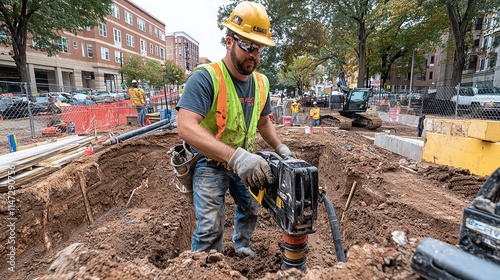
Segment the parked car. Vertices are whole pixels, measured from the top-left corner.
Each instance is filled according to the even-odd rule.
[[[469,114],[474,117],[498,118],[500,115],[500,89],[493,87],[489,87],[479,88],[473,87],[475,88],[461,88],[458,94],[453,96],[451,100],[454,104],[458,104],[459,112],[464,112]],[[467,89],[463,91],[462,89]]]
[[[92,99],[97,103],[107,103],[124,100],[124,96],[123,93],[116,93],[108,91],[96,91],[93,96]]]
[[[440,99],[436,98],[438,92],[434,91],[435,92],[430,92],[422,96],[422,114],[445,115],[453,115],[455,112],[455,108],[453,102],[449,100]]]
[[[48,112],[48,106],[44,105],[27,101],[16,100],[11,104],[6,107],[1,113],[3,119],[9,119],[24,118],[29,117],[30,111],[33,116],[43,112]]]
[[[89,96],[84,94],[78,93],[71,94],[69,93],[62,93],[58,96],[58,100],[63,103],[71,105],[93,105],[94,103],[90,98]]]

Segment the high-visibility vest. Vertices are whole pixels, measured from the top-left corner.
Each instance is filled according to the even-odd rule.
[[[265,106],[269,90],[269,83],[267,77],[254,71],[252,75],[255,82],[255,87],[254,104],[251,119],[247,128],[241,104],[241,103],[229,73],[223,62],[221,61],[199,66],[207,70],[211,76],[214,89],[214,97],[212,105],[200,125],[212,133],[219,140],[234,148],[242,147],[251,153],[254,148],[254,144],[258,121]]]
[[[312,119],[317,120],[321,119],[320,118],[320,108],[318,107],[314,108],[313,107],[310,111],[310,115]]]
[[[291,105],[290,110],[291,108],[291,113],[294,114],[298,113],[299,111],[299,104],[295,104],[297,105]]]
[[[144,97],[144,92],[142,89],[136,88],[131,88],[130,90],[129,88],[129,93],[130,99],[133,105],[136,106],[140,106],[145,104]]]

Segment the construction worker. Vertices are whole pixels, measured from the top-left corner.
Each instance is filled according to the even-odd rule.
[[[296,125],[294,124],[300,125],[299,116],[299,110],[301,106],[301,104],[299,104],[295,101],[294,100],[290,108],[292,116],[292,125]]]
[[[226,222],[225,205],[225,195],[228,190],[236,203],[232,241],[236,254],[255,258],[256,254],[251,248],[251,237],[256,226],[259,206],[246,187],[261,187],[273,182],[269,165],[261,156],[252,153],[257,130],[266,142],[282,157],[295,156],[286,145],[282,144],[268,115],[272,112],[269,94],[269,82],[266,76],[254,71],[257,67],[262,53],[266,46],[274,46],[275,42],[271,39],[270,22],[267,13],[261,4],[245,1],[236,6],[226,21],[221,23],[227,30],[225,39],[226,55],[221,61],[199,66],[189,77],[182,96],[177,106],[178,114],[178,132],[181,138],[193,148],[193,152],[202,154],[193,171],[193,198],[197,228],[193,234],[191,247],[193,251],[208,251],[214,249],[222,253],[224,227]]]
[[[141,127],[145,125],[146,108],[145,104],[146,106],[144,95],[144,90],[139,88],[138,89],[138,84],[137,80],[132,80],[132,86],[129,90],[129,94],[132,104],[136,109],[138,114],[137,117],[137,124],[140,128]]]
[[[313,108],[311,108],[310,112],[310,116],[312,120],[312,126],[320,126],[320,109],[317,105],[317,103],[315,100],[313,103]]]

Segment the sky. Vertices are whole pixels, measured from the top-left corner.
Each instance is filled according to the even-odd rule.
[[[219,43],[224,34],[224,31],[219,30],[217,26],[217,12],[219,6],[228,4],[230,0],[131,0],[136,4],[161,21],[166,24],[166,34],[178,31],[183,31],[199,43],[199,57],[208,57],[212,62],[223,58],[225,54],[225,47]]]

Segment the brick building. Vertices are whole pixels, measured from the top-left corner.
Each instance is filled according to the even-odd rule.
[[[51,58],[45,53],[33,50],[28,45],[27,52],[27,61],[31,83],[36,83],[39,90],[46,91],[69,91],[83,88],[116,91],[121,89],[122,78],[118,71],[120,67],[122,57],[132,54],[145,56],[145,58],[158,60],[163,64],[166,55],[165,36],[165,24],[131,1],[125,0],[115,0],[111,8],[112,12],[107,17],[107,22],[92,29],[81,30],[77,35],[65,32],[61,41],[57,42],[64,50]],[[0,81],[19,81],[14,62],[10,56],[1,54],[7,54],[12,48],[0,45]]]
[[[181,67],[185,70],[186,74],[189,74],[199,63],[199,43],[194,39],[184,32],[180,31],[167,34],[166,39],[167,52],[166,57],[167,60],[173,60]]]

